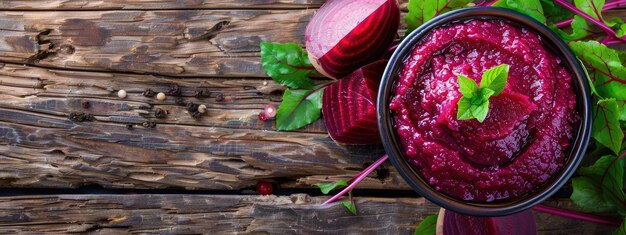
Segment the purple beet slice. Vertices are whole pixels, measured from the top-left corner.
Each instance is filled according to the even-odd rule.
[[[339,144],[359,145],[380,143],[380,137],[377,122],[376,103],[376,99],[381,78],[387,62],[386,60],[380,60],[362,67],[335,83],[325,88],[323,95],[322,115],[330,137]]]

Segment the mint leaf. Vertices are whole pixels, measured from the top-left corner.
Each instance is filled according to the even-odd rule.
[[[326,184],[320,183],[315,184],[315,186],[319,187],[321,191],[323,194],[327,194],[331,191],[337,188],[341,188],[347,186],[348,184],[346,180],[339,180],[338,182]]]
[[[487,100],[482,100],[482,102],[477,105],[474,106],[474,104],[472,105],[472,109],[471,111],[473,116],[481,123],[482,123],[488,114],[489,102],[488,98]]]
[[[592,136],[599,142],[610,149],[616,154],[619,154],[624,136],[619,121],[618,107],[617,102],[612,98],[599,100],[594,110],[594,116],[592,126]]]
[[[348,211],[354,215],[357,215],[357,210],[355,205],[356,204],[350,201],[345,201],[343,202],[342,203],[342,204]]]
[[[475,118],[482,123],[488,115],[489,101],[490,97],[499,95],[503,91],[506,86],[506,82],[508,74],[509,66],[504,64],[488,69],[484,74],[483,73],[479,89],[474,80],[463,75],[457,75],[459,90],[462,95],[457,104],[458,109],[457,114],[457,120],[467,120]]]
[[[457,76],[459,85],[459,89],[461,93],[464,97],[471,98],[475,96],[475,95],[478,91],[478,86],[476,82],[474,80],[463,75],[459,75]]]
[[[471,99],[464,96],[459,99],[457,106],[458,104],[457,120],[468,120],[474,118],[472,114],[471,108],[472,104]]]
[[[307,52],[300,46],[294,43],[288,43],[282,44],[278,43],[260,42],[262,68],[264,69],[268,76],[272,77],[273,80],[282,85],[297,89],[302,88],[309,89],[314,85],[312,80],[307,76],[310,74],[315,71],[315,70],[308,58]]]
[[[604,212],[610,212],[615,211],[614,205],[604,199],[600,186],[591,179],[585,176],[581,176],[572,178],[572,182],[573,192],[570,198],[575,204],[579,206],[586,211],[599,213]]]
[[[480,88],[486,88],[490,89],[494,92],[493,95],[498,96],[504,89],[506,85],[507,77],[508,77],[509,65],[505,64],[502,64],[487,70],[483,75],[480,84]]]
[[[531,17],[544,24],[546,24],[546,18],[544,14],[543,8],[539,0],[498,0],[491,6],[498,7],[507,8],[527,15]]]
[[[414,232],[414,235],[431,235],[435,234],[436,230],[436,225],[438,217],[438,213],[434,215],[430,215],[424,218],[416,228]]]
[[[309,90],[303,89],[295,90],[287,89],[283,95],[282,102],[277,111],[276,120],[276,126],[277,130],[294,130],[307,125],[320,118],[321,114],[322,100],[322,94],[323,90]]]
[[[409,11],[405,17],[405,21],[408,27],[406,33],[407,35],[412,31],[424,23],[438,15],[452,10],[465,7],[469,3],[473,0],[409,0],[407,7]]]

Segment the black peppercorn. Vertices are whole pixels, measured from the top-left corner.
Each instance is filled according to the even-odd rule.
[[[175,100],[175,104],[181,106],[186,106],[185,100],[181,97],[177,97]]]
[[[186,108],[187,106],[187,111],[192,112],[196,112],[198,109],[199,105],[192,102],[188,102]]]
[[[128,130],[133,130],[134,126],[133,124],[127,124],[126,127]]]
[[[167,115],[166,111],[162,110],[164,109],[157,108],[155,111],[155,117],[160,118],[165,118]]]

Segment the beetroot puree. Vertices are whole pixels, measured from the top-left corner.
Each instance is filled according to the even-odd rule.
[[[436,29],[414,49],[401,70],[390,105],[393,115],[395,129],[407,158],[427,182],[437,190],[454,197],[470,201],[491,201],[524,195],[541,185],[564,165],[573,139],[573,129],[580,118],[575,110],[576,100],[572,85],[572,76],[565,68],[558,57],[544,47],[539,35],[501,20],[472,20]],[[456,119],[458,101],[461,96],[457,80],[457,74],[464,74],[479,83],[483,73],[488,69],[501,64],[511,65],[505,90],[499,96],[490,98],[489,114],[482,124],[475,120],[460,121]]]

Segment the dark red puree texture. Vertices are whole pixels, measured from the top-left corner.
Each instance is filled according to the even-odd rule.
[[[579,117],[575,109],[576,99],[573,89],[572,76],[557,56],[543,46],[541,38],[535,33],[500,20],[472,20],[436,29],[414,49],[402,67],[390,105],[396,131],[407,158],[427,182],[437,190],[454,197],[470,201],[491,201],[521,196],[540,186],[564,165],[573,139],[573,127],[578,124]],[[499,96],[490,98],[489,114],[482,124],[475,120],[460,121],[456,119],[458,100],[461,96],[458,85],[457,74],[469,76],[478,83],[486,70],[501,64],[511,65],[506,88]]]

